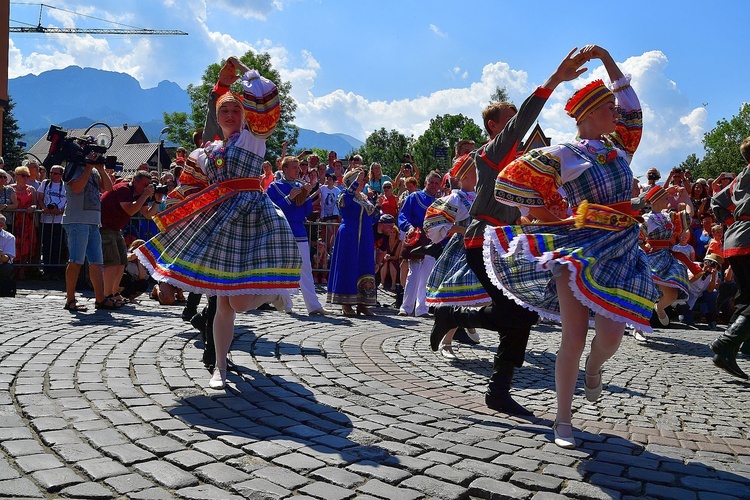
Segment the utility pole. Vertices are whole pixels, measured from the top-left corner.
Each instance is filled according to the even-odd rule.
[[[2,148],[2,129],[5,110],[8,104],[8,73],[9,51],[9,18],[10,4],[8,0],[4,1],[0,0],[0,157],[3,153]]]

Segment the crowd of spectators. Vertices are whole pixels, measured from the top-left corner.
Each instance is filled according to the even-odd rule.
[[[420,207],[450,192],[450,186],[437,171],[428,174],[421,190],[420,170],[409,153],[405,153],[393,179],[386,173],[378,161],[365,166],[360,155],[341,160],[335,151],[329,151],[325,162],[308,150],[296,156],[286,156],[287,142],[275,166],[264,161],[261,185],[264,191],[290,186],[286,191],[293,191],[273,200],[299,225],[300,247],[309,257],[311,282],[305,286],[309,312],[326,311],[311,298],[313,284],[327,285],[330,278],[330,266],[338,228],[342,221],[340,201],[346,190],[343,180],[348,171],[362,170],[363,196],[377,211],[372,215],[375,265],[373,272],[377,287],[396,294],[396,304],[401,314],[427,314],[422,291],[421,275],[429,272],[432,260],[422,255],[407,259],[402,253],[406,244],[417,237],[414,230],[419,228]],[[0,259],[1,276],[15,279],[38,278],[72,281],[87,255],[88,241],[75,236],[77,250],[70,251],[70,229],[79,230],[78,223],[66,223],[64,215],[71,200],[81,196],[70,189],[75,180],[63,182],[64,167],[55,164],[48,171],[35,160],[26,160],[16,169],[0,170],[0,210],[4,218],[0,241],[4,247]],[[132,250],[159,230],[149,218],[166,207],[165,196],[153,193],[156,185],[171,193],[179,184],[179,179],[189,152],[178,147],[171,170],[159,174],[143,163],[132,176],[120,177],[120,171],[92,167],[92,175],[101,186],[96,188],[100,205],[92,222],[97,225],[102,253],[89,258],[90,273],[103,265],[102,291],[96,293],[100,307],[119,307],[146,292],[151,285],[145,269],[133,259]],[[722,246],[723,226],[719,224],[710,209],[711,197],[732,181],[734,175],[726,171],[714,179],[692,179],[690,171],[674,167],[663,182],[659,170],[651,167],[639,189],[644,193],[658,184],[670,189],[669,209],[683,209],[685,195],[692,206],[689,228],[677,238],[672,250],[684,254],[705,271],[691,278],[690,296],[678,302],[668,311],[688,323],[703,320],[712,326],[729,315],[733,286],[731,269],[724,263]],[[171,287],[153,286],[150,296],[163,304],[175,304],[183,299],[182,292]],[[408,293],[404,305],[403,293],[410,276],[415,291]],[[93,278],[91,284],[97,292],[99,279]],[[79,200],[73,214],[87,203]],[[14,239],[12,252],[8,251],[10,238]],[[107,190],[104,175],[113,187]],[[69,290],[69,302],[75,298]],[[69,307],[80,307],[73,301]]]
[[[711,328],[715,328],[718,321],[726,322],[731,315],[732,304],[731,299],[736,289],[733,280],[731,269],[724,260],[723,245],[724,226],[718,222],[711,210],[711,197],[730,184],[735,175],[729,172],[723,172],[714,179],[697,178],[693,179],[690,171],[679,167],[671,169],[665,180],[661,183],[662,176],[658,169],[652,167],[647,172],[646,182],[639,187],[644,194],[657,185],[662,185],[669,193],[668,208],[675,211],[684,210],[688,200],[691,205],[690,224],[682,233],[674,236],[678,239],[670,250],[684,254],[696,266],[687,271],[690,282],[688,297],[678,299],[667,311],[673,319],[678,319],[690,325],[702,320]]]

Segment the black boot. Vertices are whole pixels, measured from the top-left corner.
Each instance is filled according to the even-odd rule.
[[[217,300],[216,296],[209,297],[208,306],[204,309],[203,314],[205,321],[204,349],[202,358],[204,365],[208,370],[209,372],[213,373],[216,361],[216,356],[213,332],[213,324],[216,313]]]
[[[750,339],[746,340],[745,341],[740,348],[740,352],[746,356],[750,356]]]
[[[393,305],[392,304],[392,308],[396,309],[400,309],[403,303],[404,290],[402,285],[398,284],[400,285],[396,285],[395,296],[395,301]]]
[[[504,360],[495,355],[493,367],[493,373],[490,379],[485,397],[485,403],[489,408],[499,412],[522,416],[531,416],[534,414],[512,399],[510,393],[510,389],[515,367],[512,362]]]
[[[748,379],[748,375],[743,372],[736,363],[736,356],[742,343],[750,338],[750,318],[743,316],[739,316],[727,329],[724,334],[719,337],[710,344],[711,349],[715,355],[713,359],[714,364],[734,376],[744,379]]]
[[[434,309],[434,323],[430,335],[430,344],[432,351],[437,351],[443,337],[453,328],[457,327],[454,317],[454,308],[450,306],[441,306]]]
[[[189,322],[197,313],[197,309],[203,295],[191,292],[187,296],[187,302],[182,312],[182,317],[183,321]]]

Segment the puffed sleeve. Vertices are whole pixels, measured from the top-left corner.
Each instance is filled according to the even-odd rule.
[[[613,91],[615,95],[617,107],[620,114],[616,124],[615,132],[608,136],[617,147],[625,151],[630,159],[636,150],[641,140],[643,123],[642,122],[642,112],[639,100],[634,90],[630,84],[630,77],[626,76],[613,82]]]
[[[501,171],[496,180],[495,187],[495,197],[498,201],[509,205],[535,207],[545,206],[545,201],[556,195],[562,183],[561,176],[561,160],[559,154],[560,145],[533,150],[510,163]]]
[[[439,243],[445,239],[449,230],[455,223],[458,211],[458,207],[455,203],[455,196],[450,195],[435,200],[426,211],[423,228],[426,232],[428,238],[435,243]]]

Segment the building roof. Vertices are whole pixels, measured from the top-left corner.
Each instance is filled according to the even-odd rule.
[[[159,148],[159,143],[150,143],[144,132],[140,126],[134,126],[128,127],[119,126],[112,127],[113,137],[112,142],[107,151],[107,156],[116,156],[119,162],[124,163],[124,172],[131,173],[142,163],[148,163],[152,169],[157,169],[157,152]],[[45,133],[27,152],[44,161],[49,151],[50,143]],[[76,129],[66,130],[68,137],[81,137],[85,135],[96,137],[103,132],[108,139],[109,134],[105,127],[98,126],[93,128],[86,134],[86,129]],[[171,160],[166,150],[162,145],[160,154],[161,158],[162,170],[168,170]]]

